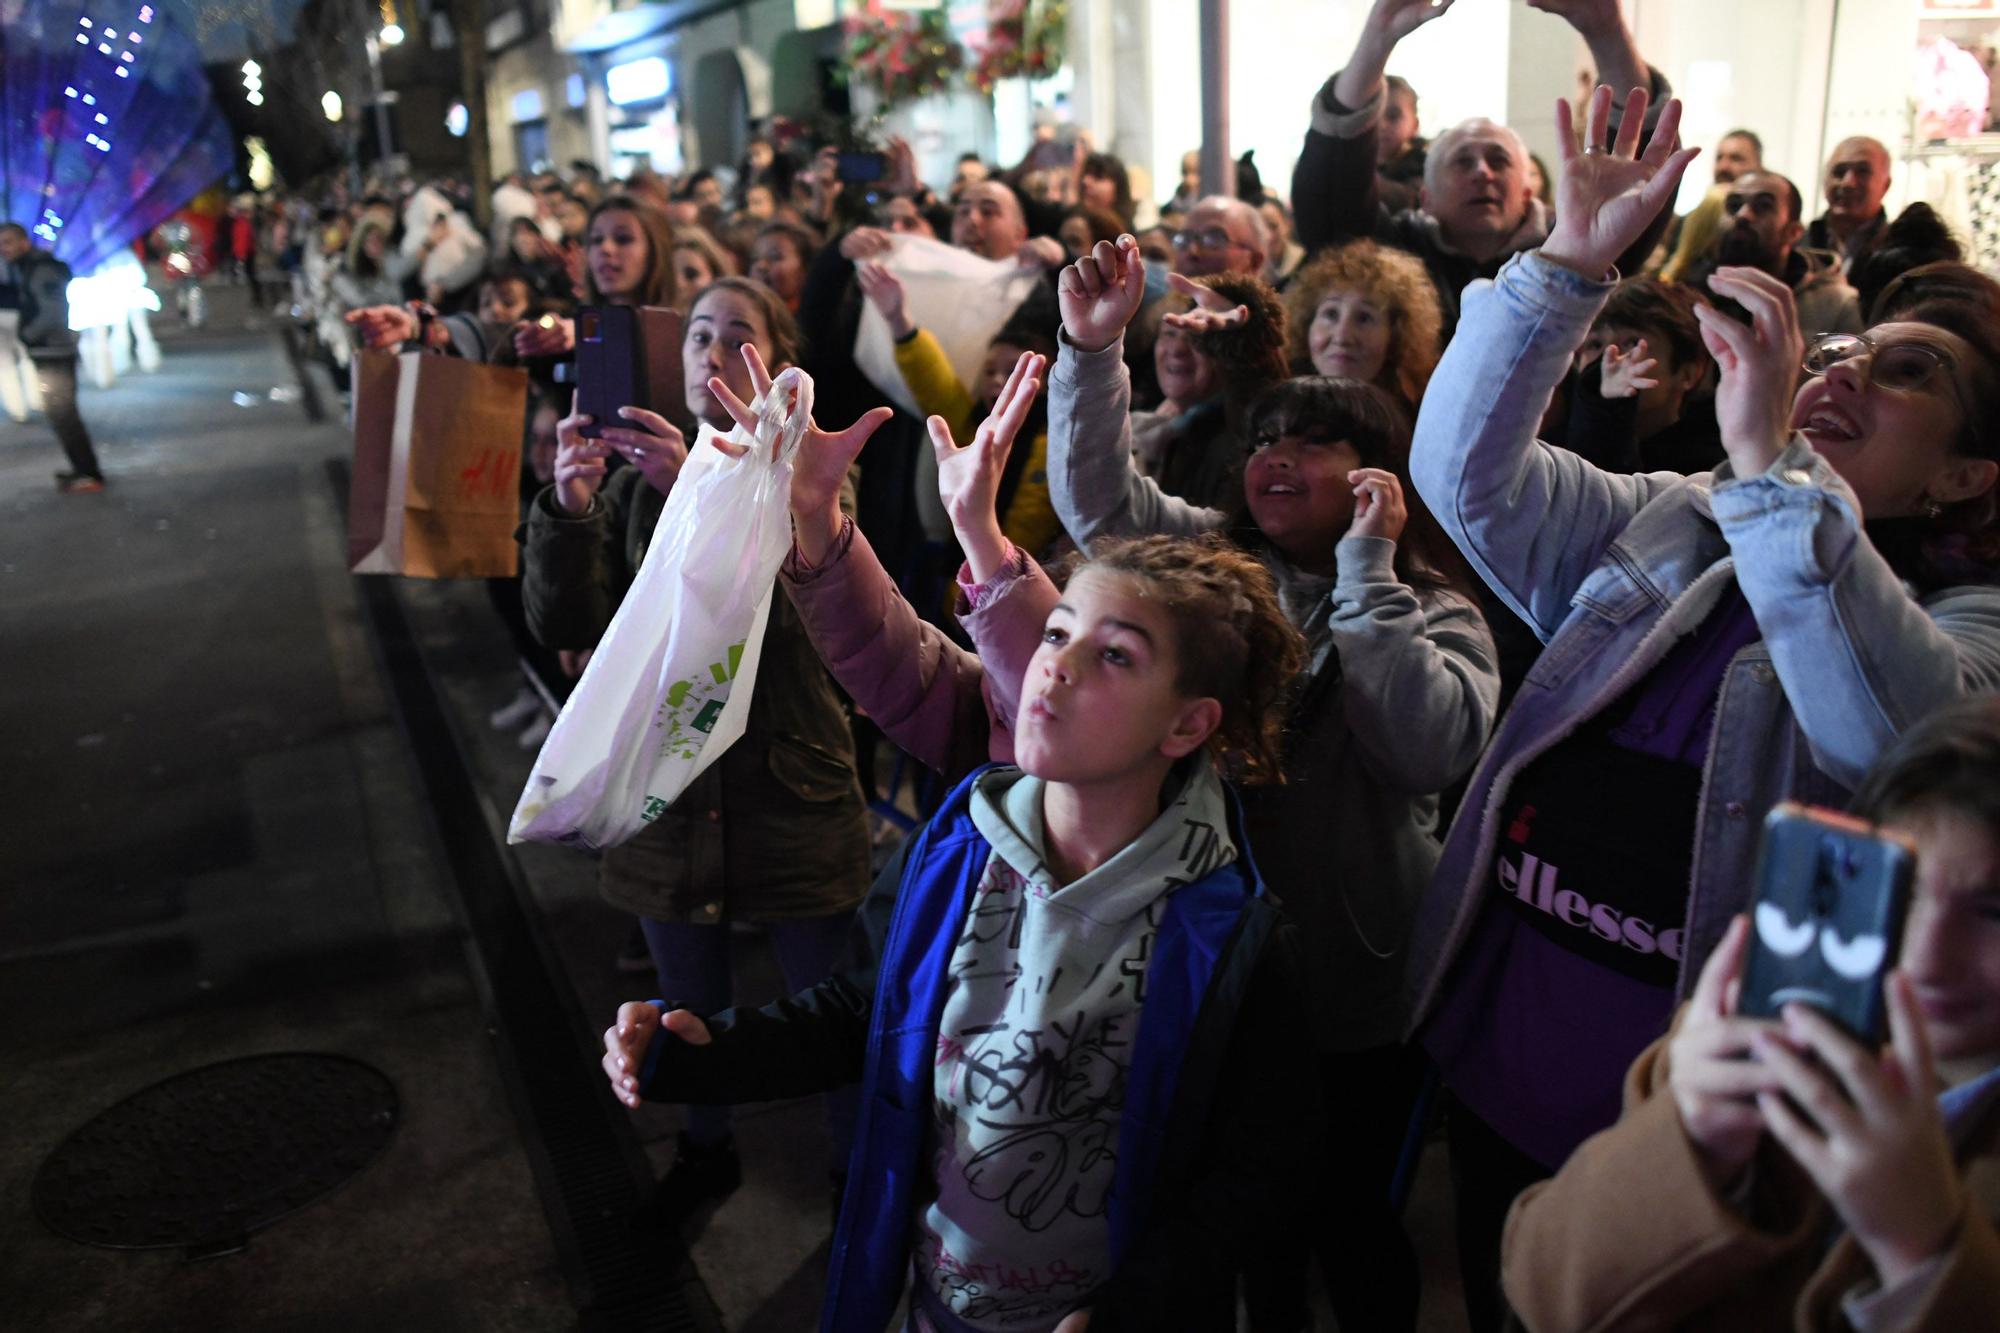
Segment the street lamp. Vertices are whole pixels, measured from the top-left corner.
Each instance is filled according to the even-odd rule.
[[[264,97],[262,92],[261,67],[254,59],[248,59],[242,66],[243,85],[246,91],[246,102],[255,108],[264,104]]]
[[[400,24],[393,0],[381,0],[379,10],[381,19],[380,40],[383,45],[392,47],[400,45],[406,36]]]
[[[321,102],[321,106],[326,119],[330,122],[337,123],[341,121],[343,114],[343,101],[337,92],[330,90],[323,95]]]

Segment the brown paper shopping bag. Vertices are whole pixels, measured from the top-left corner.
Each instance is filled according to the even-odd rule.
[[[355,450],[349,510],[349,558],[352,571],[444,578],[510,576],[518,571],[518,490],[527,372],[433,354],[365,352],[355,360]]]

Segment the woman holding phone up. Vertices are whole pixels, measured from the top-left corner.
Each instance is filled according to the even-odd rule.
[[[846,711],[787,597],[773,599],[745,735],[635,838],[603,853],[599,889],[609,901],[640,918],[663,998],[712,1012],[727,1007],[736,997],[730,967],[730,922],[754,922],[766,927],[789,986],[799,990],[825,979],[847,937],[849,919],[868,888],[870,846]],[[573,414],[559,423],[555,481],[530,506],[524,562],[524,596],[530,628],[550,649],[593,650],[639,568],[688,451],[681,433],[656,413],[627,407],[597,438],[580,434],[590,418]],[[776,372],[799,358],[797,327],[776,295],[752,280],[731,276],[712,283],[690,305],[682,346],[686,407],[695,418],[726,432],[735,424],[710,387],[713,378],[747,402],[765,386],[752,384],[742,351],[748,345]],[[656,1203],[664,1221],[735,1189],[742,1173],[725,1106],[691,1106],[674,1165]],[[890,414],[881,408],[837,436],[809,430],[804,449],[858,448]],[[853,1093],[830,1094],[831,1168],[837,1180],[852,1122]],[[610,470],[613,452],[631,466]]]
[[[1761,818],[1782,798],[1837,806],[1899,732],[1952,698],[2000,687],[2000,589],[1994,524],[2000,429],[2000,314],[1968,303],[1920,306],[1862,336],[1802,340],[1790,291],[1756,270],[1721,268],[1713,285],[1751,312],[1750,326],[1702,309],[1702,338],[1721,369],[1717,408],[1728,464],[1704,475],[1612,474],[1535,440],[1536,425],[1616,278],[1611,265],[1666,203],[1693,153],[1676,147],[1679,105],[1669,102],[1648,147],[1638,150],[1646,93],[1632,93],[1617,143],[1605,139],[1612,93],[1600,87],[1590,103],[1586,151],[1564,150],[1557,224],[1545,243],[1466,291],[1460,328],[1432,379],[1415,429],[1411,473],[1430,507],[1481,575],[1546,643],[1474,776],[1419,913],[1411,959],[1418,1031],[1453,1096],[1448,1115],[1468,1301],[1478,1330],[1499,1320],[1496,1243],[1508,1202],[1618,1116],[1623,1070],[1666,1026],[1749,892]]]

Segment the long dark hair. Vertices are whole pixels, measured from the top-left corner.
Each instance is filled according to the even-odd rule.
[[[613,211],[627,211],[636,218],[649,250],[645,269],[634,295],[633,304],[643,306],[674,306],[676,298],[676,282],[672,257],[674,235],[671,222],[663,211],[631,194],[620,193],[607,196],[589,211],[585,232],[585,244],[588,248],[590,230],[601,215]],[[603,303],[607,298],[596,287],[594,276],[586,262],[583,276],[590,303]]]
[[[1867,522],[1866,527],[1870,539],[1898,575],[1925,593],[1957,585],[2000,583],[2000,485],[1946,507],[1935,517],[1896,518]],[[1956,368],[1967,409],[1953,452],[1960,457],[2000,461],[2000,310],[1985,302],[1946,296],[1921,301],[1894,313],[1895,320],[1927,324],[1958,336],[1973,353]]]
[[[1109,153],[1093,152],[1086,156],[1078,170],[1079,177],[1092,176],[1110,181],[1115,189],[1112,209],[1128,229],[1131,225],[1135,214],[1135,204],[1128,169],[1121,159]]]
[[[1396,544],[1394,566],[1399,579],[1414,588],[1446,589],[1471,598],[1475,586],[1468,566],[1423,502],[1411,480],[1408,465],[1411,435],[1410,419],[1395,396],[1376,385],[1345,378],[1310,376],[1281,380],[1258,395],[1249,408],[1249,443],[1288,434],[1318,434],[1350,443],[1365,466],[1394,472],[1403,490],[1408,519]],[[1266,549],[1271,545],[1252,518],[1239,480],[1235,511],[1227,528],[1233,538],[1249,549]]]

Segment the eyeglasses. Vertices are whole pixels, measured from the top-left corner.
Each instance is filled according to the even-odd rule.
[[[1184,230],[1175,232],[1172,237],[1172,243],[1176,249],[1200,248],[1206,250],[1220,250],[1241,244],[1220,226],[1207,228],[1197,232]]]
[[[1801,365],[1808,375],[1819,378],[1835,365],[1865,355],[1869,358],[1868,379],[1871,384],[1897,392],[1915,391],[1932,382],[1942,370],[1945,385],[1963,411],[1965,407],[1951,370],[1955,362],[1944,353],[1922,343],[1904,342],[1881,344],[1861,334],[1824,334],[1813,339],[1808,345]]]

